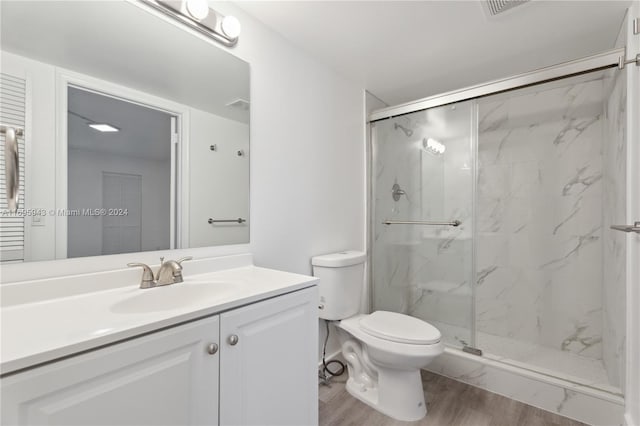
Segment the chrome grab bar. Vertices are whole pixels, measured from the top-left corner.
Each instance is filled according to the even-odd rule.
[[[218,220],[211,218],[209,218],[207,222],[210,224],[219,223],[236,223],[241,224],[247,221],[246,220],[246,219],[241,218],[233,219],[226,219],[222,220],[218,219]]]
[[[446,226],[451,226],[455,227],[460,226],[462,222],[458,220],[454,220],[449,222],[437,221],[400,221],[384,220],[382,223],[386,225],[397,225],[401,224],[414,225],[423,225]]]
[[[5,125],[0,125],[0,133],[5,135],[4,151],[6,192],[7,201],[9,212],[16,212],[19,201],[20,169],[19,156],[19,150],[17,137],[25,135],[23,129],[13,127]]]
[[[610,226],[611,229],[626,232],[632,232],[639,233],[640,235],[640,221],[636,221],[633,225],[614,225]]]

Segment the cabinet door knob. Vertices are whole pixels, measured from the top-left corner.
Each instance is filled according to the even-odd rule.
[[[236,335],[230,335],[228,339],[229,344],[233,346],[237,344],[239,340],[239,337]]]
[[[217,343],[212,343],[207,346],[207,352],[212,355],[216,354],[219,348]]]

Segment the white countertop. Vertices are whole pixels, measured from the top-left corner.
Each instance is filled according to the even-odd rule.
[[[0,371],[3,375],[87,350],[93,349],[162,328],[218,313],[244,305],[318,284],[316,278],[257,267],[252,265],[188,276],[185,269],[185,279],[184,283],[142,290],[137,284],[63,296],[54,298],[4,306],[0,309],[1,328]]]

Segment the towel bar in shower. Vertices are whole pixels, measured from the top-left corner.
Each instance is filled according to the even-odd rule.
[[[451,226],[456,227],[461,225],[461,221],[455,220],[447,222],[443,221],[400,221],[384,220],[382,223],[386,225],[397,225],[401,224],[412,225],[421,225],[444,226]]]
[[[246,219],[241,218],[233,219],[217,219],[209,218],[207,222],[210,224],[219,223],[237,223],[241,224],[247,221],[246,220]]]
[[[640,221],[636,221],[633,225],[611,225],[610,227],[611,229],[626,232],[632,232],[639,233],[640,235]]]

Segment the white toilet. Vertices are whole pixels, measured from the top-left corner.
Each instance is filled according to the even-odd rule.
[[[327,320],[340,320],[339,328],[345,331],[341,337],[343,355],[347,362],[349,376],[346,387],[350,394],[379,411],[397,420],[416,421],[427,415],[420,370],[443,352],[444,348],[439,330],[426,322],[409,316],[393,312],[377,311],[367,315],[357,315],[360,305],[366,255],[355,250],[312,257],[313,274],[320,279],[319,287],[320,299],[320,318]]]

